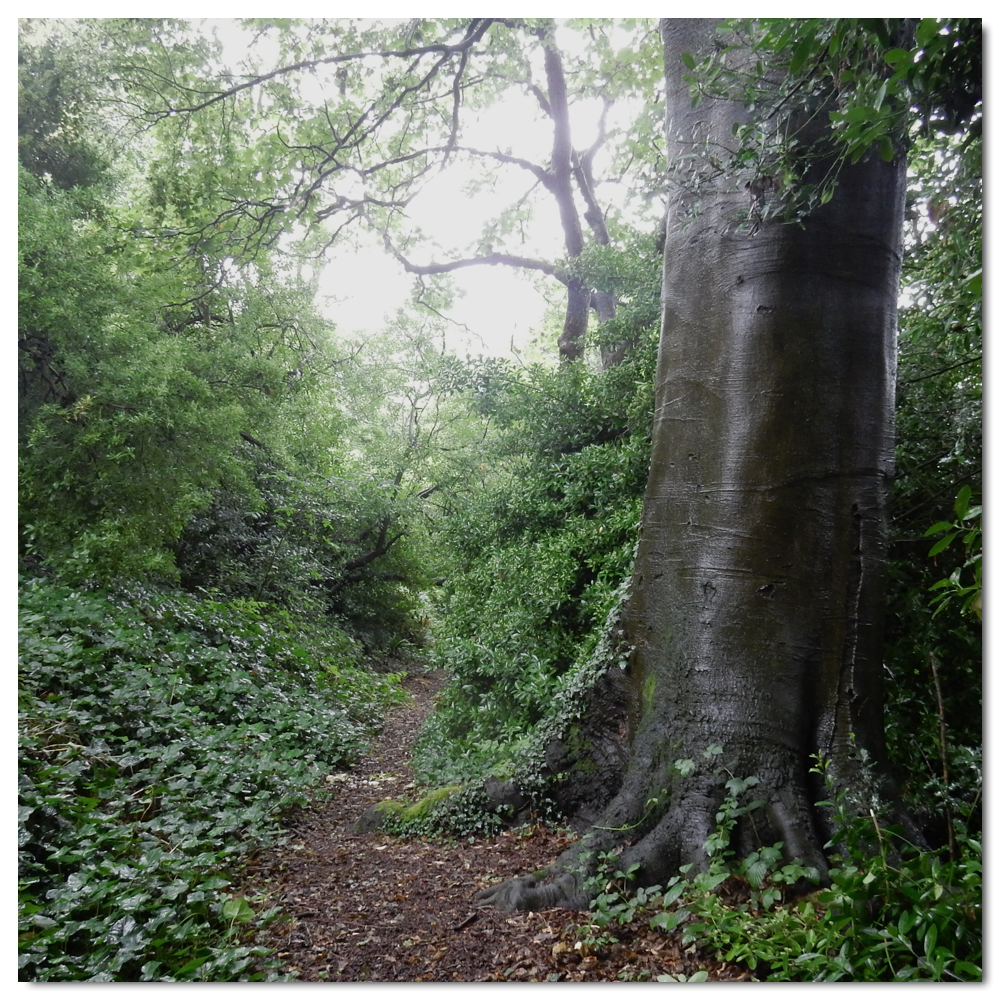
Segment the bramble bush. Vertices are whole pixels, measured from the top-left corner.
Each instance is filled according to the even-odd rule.
[[[221,981],[262,979],[262,949],[244,944],[244,930],[274,915],[227,891],[244,855],[281,837],[280,816],[291,807],[303,804],[324,773],[358,757],[375,722],[401,695],[397,675],[375,675],[360,665],[350,640],[334,631],[305,643],[287,615],[270,620],[263,605],[250,601],[219,602],[175,593],[145,590],[85,592],[30,579],[22,587],[20,629],[19,754],[19,917],[20,979],[31,981]]]

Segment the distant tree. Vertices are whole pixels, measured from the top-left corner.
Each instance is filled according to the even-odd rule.
[[[390,26],[356,21],[240,21],[280,47],[277,65],[256,68],[249,59],[242,76],[185,60],[193,48],[181,24],[137,21],[108,43],[121,49],[124,113],[136,124],[183,132],[189,141],[205,142],[205,121],[214,123],[208,134],[219,148],[242,144],[249,150],[226,171],[212,171],[207,185],[225,193],[228,207],[217,217],[184,227],[186,235],[217,240],[216,228],[223,227],[234,252],[253,253],[296,223],[322,226],[331,245],[354,224],[376,233],[407,272],[424,279],[473,266],[501,265],[547,275],[566,287],[566,304],[558,348],[564,361],[582,358],[590,312],[606,323],[616,313],[613,292],[588,285],[574,264],[589,243],[607,247],[616,235],[599,193],[598,156],[612,143],[610,176],[620,183],[656,144],[646,122],[655,101],[655,44],[648,24],[631,24],[620,48],[613,48],[612,21],[588,22],[571,31],[583,54],[569,54],[560,47],[552,19],[418,19]],[[407,220],[407,208],[430,178],[458,160],[475,164],[482,184],[502,170],[523,172],[528,181],[524,196],[486,225],[472,253],[446,253],[449,259],[419,262],[424,241]],[[535,162],[511,148],[477,149],[463,140],[466,117],[514,93],[529,94],[552,129],[551,154],[546,162]],[[543,259],[519,247],[532,200],[539,189],[557,205],[565,253],[561,260]],[[584,149],[573,145],[571,115],[575,104],[601,101],[595,139]],[[608,115],[614,104],[632,98],[643,108],[628,128],[608,129]],[[619,361],[628,344],[605,346],[603,363]],[[233,130],[232,122],[251,116],[256,125]],[[309,79],[311,96],[291,82]],[[145,25],[153,45],[139,40]]]
[[[75,53],[67,52],[57,36],[42,40],[34,39],[30,21],[21,26],[18,53],[18,154],[21,165],[35,176],[63,189],[91,186],[104,177],[109,162],[95,132],[94,100],[96,91],[91,73],[75,59]]]

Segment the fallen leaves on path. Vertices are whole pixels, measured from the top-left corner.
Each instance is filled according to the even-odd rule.
[[[414,786],[408,762],[414,739],[440,681],[418,676],[407,681],[412,700],[392,714],[374,751],[352,771],[327,777],[334,794],[332,801],[296,817],[288,844],[258,857],[247,872],[246,894],[265,893],[287,916],[269,927],[259,942],[275,949],[283,970],[303,981],[449,981],[615,981],[620,978],[655,980],[662,973],[690,975],[704,967],[712,980],[746,979],[746,972],[680,947],[680,939],[639,926],[615,929],[620,940],[595,952],[582,938],[588,914],[556,908],[529,913],[504,914],[475,903],[476,891],[507,878],[537,870],[551,863],[570,842],[565,833],[540,826],[451,842],[352,832],[352,824],[370,804],[390,797],[403,799]]]

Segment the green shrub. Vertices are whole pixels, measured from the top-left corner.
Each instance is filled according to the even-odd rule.
[[[625,364],[599,374],[580,366],[533,372],[523,380],[493,378],[476,403],[498,421],[501,431],[492,446],[497,469],[486,490],[458,505],[450,515],[445,542],[455,563],[438,594],[433,662],[450,676],[416,747],[415,762],[419,777],[429,784],[477,779],[513,768],[536,730],[554,712],[570,678],[596,646],[621,584],[630,576],[649,458],[649,420],[653,354],[644,343]]]
[[[962,835],[962,853],[956,861],[944,860],[940,853],[909,849],[897,859],[886,853],[870,854],[842,845],[829,874],[830,886],[797,900],[786,898],[787,887],[802,877],[801,865],[781,863],[781,843],[754,853],[737,864],[718,858],[706,872],[670,884],[664,899],[676,908],[653,918],[652,925],[667,929],[682,925],[682,943],[709,943],[723,960],[745,963],[758,977],[770,981],[829,981],[876,982],[921,980],[939,982],[982,981],[982,911],[981,844]],[[746,900],[736,903],[719,894],[717,887],[728,880],[745,889]],[[875,827],[858,819],[862,834],[872,835]]]
[[[221,603],[174,594],[83,592],[29,580],[22,590],[20,630],[19,750],[20,966],[23,981],[222,981],[263,977],[253,964],[261,950],[241,944],[241,928],[269,917],[225,891],[243,855],[281,837],[280,816],[292,806],[307,804],[307,793],[327,770],[357,758],[374,722],[399,695],[396,678],[374,676],[351,661],[348,648],[331,636],[320,648],[304,646],[284,625],[271,622],[254,602]]]

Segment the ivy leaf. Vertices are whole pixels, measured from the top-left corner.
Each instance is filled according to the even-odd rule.
[[[861,105],[848,108],[843,114],[843,120],[850,122],[864,122],[872,120],[876,117],[876,109],[872,107]]]
[[[227,900],[222,907],[222,913],[224,918],[232,922],[247,923],[253,920],[254,916],[254,912],[244,897],[237,897]]]

